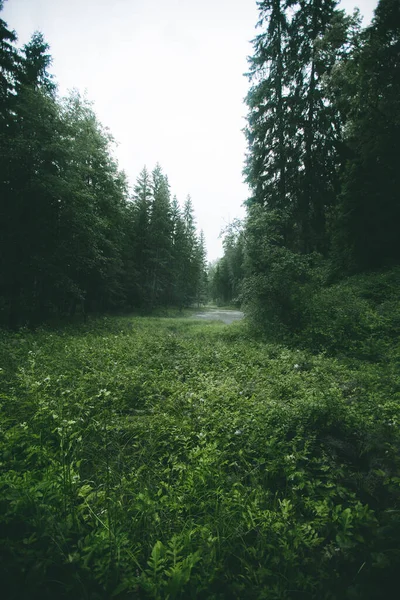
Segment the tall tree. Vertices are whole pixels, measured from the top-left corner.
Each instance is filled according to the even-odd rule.
[[[371,25],[363,32],[359,46],[354,51],[350,61],[339,69],[333,82],[338,99],[347,115],[345,140],[348,148],[348,160],[344,177],[335,238],[335,256],[340,265],[352,270],[363,270],[398,263],[400,259],[400,248],[397,225],[400,218],[398,158],[400,154],[400,4],[395,0],[380,0]]]
[[[294,2],[290,0],[264,0],[258,3],[260,18],[257,26],[266,29],[253,40],[254,54],[249,60],[250,69],[248,76],[252,85],[246,99],[249,109],[246,133],[249,146],[245,170],[246,178],[253,192],[252,202],[273,207],[277,205],[286,206],[288,199],[287,181],[288,141],[291,137],[289,112],[290,108],[284,90],[289,84],[287,74],[289,22],[286,11]]]
[[[9,209],[13,210],[13,204],[11,182],[14,161],[13,157],[14,153],[13,136],[15,132],[15,94],[16,80],[19,68],[20,57],[14,45],[17,39],[15,32],[9,30],[6,22],[0,18],[0,200],[0,294],[4,299],[4,311],[8,313],[12,325],[15,320],[15,310],[11,311],[10,303],[12,271],[15,265],[11,266],[7,258],[9,252],[13,250],[11,246],[10,231]],[[3,0],[0,0],[0,13],[3,8]],[[14,282],[14,296],[18,285]]]
[[[151,177],[146,167],[144,167],[138,177],[133,191],[132,202],[128,208],[127,239],[127,263],[125,267],[128,302],[130,307],[143,307],[149,301],[151,285],[150,280],[150,254],[151,250],[150,229],[150,212],[152,197]]]
[[[186,252],[184,257],[185,263],[185,276],[186,282],[185,303],[190,304],[196,299],[196,289],[199,273],[198,266],[196,262],[197,240],[196,228],[194,216],[193,204],[190,195],[188,195],[183,206],[183,217],[184,229],[186,240]]]
[[[258,25],[265,30],[254,39],[254,55],[250,60],[250,79],[252,86],[247,98],[249,112],[246,132],[249,146],[245,174],[253,194],[249,202],[260,204],[267,210],[280,209],[286,216],[282,223],[283,243],[292,250],[307,253],[315,250],[326,253],[328,246],[326,227],[326,215],[334,201],[337,182],[337,149],[340,132],[337,125],[336,114],[324,92],[324,78],[333,67],[341,46],[346,42],[346,36],[327,42],[326,37],[339,13],[335,9],[337,0],[265,0],[259,2],[260,18]],[[325,39],[324,52],[320,44]]]
[[[299,149],[299,173],[297,200],[296,222],[299,228],[299,248],[304,254],[314,250],[326,252],[328,246],[326,238],[326,213],[327,205],[331,204],[334,198],[335,179],[335,150],[336,132],[334,126],[334,116],[325,96],[322,83],[327,70],[332,67],[318,51],[318,42],[324,38],[334,18],[337,0],[300,0],[291,23],[291,35],[298,63],[290,62],[295,69],[292,75],[296,81],[298,96],[295,111],[297,126],[301,130]]]
[[[12,117],[9,121],[2,140],[8,143],[7,150],[3,147],[1,160],[6,176],[3,180],[2,225],[5,229],[0,236],[6,249],[4,266],[2,270],[9,311],[9,323],[14,327],[17,323],[17,315],[23,311],[27,314],[40,313],[44,308],[43,280],[51,270],[48,264],[53,261],[55,248],[59,190],[58,181],[58,169],[63,157],[63,147],[60,116],[58,108],[46,85],[47,79],[46,69],[50,62],[50,57],[46,54],[48,46],[43,42],[36,52],[36,58],[41,67],[30,73],[30,79],[26,75],[30,52],[36,43],[34,39],[25,46],[19,60],[15,78]]]
[[[208,279],[206,258],[207,258],[205,237],[203,231],[201,230],[196,243],[194,257],[196,273],[195,298],[198,306],[207,302],[208,296]]]
[[[67,185],[65,202],[61,206],[60,222],[64,256],[69,275],[81,291],[80,295],[85,302],[85,310],[98,310],[121,301],[120,279],[122,266],[121,247],[124,234],[123,223],[123,216],[126,200],[126,187],[124,175],[119,172],[111,153],[112,137],[100,124],[89,102],[74,92],[66,101],[63,108],[63,117],[67,126],[68,135],[67,139],[69,158],[64,175]]]
[[[152,173],[152,195],[150,211],[150,224],[149,228],[150,234],[150,263],[151,283],[150,306],[152,307],[167,301],[169,287],[168,283],[171,277],[172,238],[172,230],[173,226],[171,213],[170,190],[168,180],[163,173],[160,165],[156,165]]]
[[[171,282],[171,302],[182,309],[185,303],[185,298],[187,281],[185,275],[185,260],[187,249],[187,243],[185,232],[185,227],[181,210],[176,196],[174,196],[171,207],[172,229],[172,260],[173,268]]]
[[[262,318],[280,321],[290,327],[298,317],[298,287],[307,280],[310,262],[315,252],[327,255],[329,248],[329,223],[338,191],[341,158],[339,150],[343,141],[342,126],[337,110],[326,87],[326,80],[344,54],[350,33],[350,23],[336,7],[336,0],[263,0],[258,3],[260,14],[259,26],[264,30],[254,41],[254,55],[250,60],[250,80],[253,84],[247,99],[249,110],[247,133],[249,148],[245,172],[251,191],[245,228],[245,280],[241,286],[243,299]]]
[[[3,120],[10,109],[11,102],[15,88],[15,82],[19,69],[20,57],[14,45],[17,40],[16,33],[8,29],[7,23],[0,18],[0,118]],[[0,12],[2,11],[4,4],[3,0],[0,0]]]
[[[51,56],[48,52],[49,46],[45,41],[42,32],[35,32],[32,36],[30,42],[23,47],[23,52],[24,58],[22,62],[22,66],[19,79],[22,84],[26,84],[43,90],[49,93],[54,93],[56,88],[53,77],[49,71],[52,60]]]

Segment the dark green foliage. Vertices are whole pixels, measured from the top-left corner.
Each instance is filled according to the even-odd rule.
[[[186,211],[186,218],[193,219],[189,230],[181,218],[185,242],[179,255],[173,248],[177,225],[173,220],[168,181],[158,165],[150,177],[146,170],[142,172],[134,191],[133,202],[129,202],[126,178],[113,159],[113,138],[99,122],[90,103],[76,92],[63,99],[58,98],[55,84],[49,70],[52,60],[42,33],[36,32],[20,52],[15,48],[16,36],[0,19],[0,325],[15,328],[22,325],[34,326],[51,318],[71,317],[76,313],[83,315],[111,310],[152,308],[162,305],[183,306],[200,299],[204,276],[205,249],[195,231],[191,204]],[[180,265],[183,261],[186,266],[183,276]],[[184,278],[185,288],[181,289],[180,282]]]
[[[400,335],[400,306],[399,302],[400,288],[400,272],[398,268],[393,270],[366,275],[358,275],[345,279],[339,283],[314,290],[309,296],[303,315],[303,330],[299,338],[300,343],[316,350],[325,350],[332,353],[338,352],[348,356],[372,361],[379,360],[386,354],[390,354],[392,346]]]
[[[245,271],[244,258],[245,239],[243,229],[243,225],[240,221],[236,220],[226,229],[223,242],[224,254],[222,258],[209,268],[209,294],[213,301],[220,305],[238,305],[240,301],[241,286]]]
[[[15,90],[17,73],[19,71],[21,59],[16,50],[14,44],[17,39],[16,33],[8,29],[7,23],[0,18],[0,97],[1,119],[1,133],[4,134],[4,128],[5,124],[4,120],[7,116],[10,117],[9,111],[13,102],[13,93]],[[3,8],[3,1],[1,0],[0,5],[0,13]]]
[[[317,285],[316,274],[312,269],[313,265],[318,261],[318,257],[306,256],[295,253],[281,244],[279,231],[283,218],[279,210],[266,212],[258,207],[253,207],[250,211],[251,216],[248,221],[246,230],[247,250],[245,263],[246,273],[241,289],[245,309],[255,329],[262,323],[262,329],[266,330],[271,334],[300,331],[303,324],[303,314],[308,302],[310,292]]]
[[[398,338],[376,364],[340,360],[254,341],[243,324],[228,326],[175,319],[109,319],[74,328],[1,335],[0,348],[1,437],[0,442],[0,529],[2,589],[8,599],[59,598],[224,598],[337,600],[395,598],[392,587],[396,583],[399,560],[399,411]],[[394,282],[387,279],[364,292],[375,297]]]
[[[49,46],[45,41],[43,35],[39,32],[35,32],[32,37],[29,43],[24,46],[23,51],[23,57],[21,73],[19,75],[19,80],[21,85],[31,85],[35,87],[43,89],[48,92],[55,92],[55,85],[52,81],[52,77],[48,71],[48,68],[51,64],[51,56],[45,53],[49,50]]]
[[[149,299],[151,308],[164,302],[168,294],[168,285],[171,280],[172,238],[172,220],[170,198],[170,193],[168,179],[163,174],[160,166],[158,164],[153,171],[152,176],[152,194],[150,206],[149,236],[150,240],[149,266],[150,272],[150,297]]]
[[[400,154],[400,7],[396,0],[380,0],[372,25],[363,32],[360,45],[354,52],[350,65],[345,64],[337,73],[333,83],[343,87],[337,94],[349,111],[346,139],[350,154],[344,174],[335,243],[336,256],[347,269],[361,271],[399,263],[400,249],[397,224],[400,218],[398,158]]]
[[[126,264],[127,276],[126,284],[128,305],[132,308],[136,306],[141,308],[145,305],[150,293],[150,250],[151,246],[150,233],[150,220],[151,186],[150,176],[145,166],[140,174],[135,185],[132,201],[127,207],[127,229],[125,264]]]
[[[368,308],[351,296],[358,307],[352,314],[350,297],[346,299],[340,288],[323,288],[328,282],[337,281],[346,274],[394,267],[400,260],[397,225],[400,219],[398,158],[399,154],[400,42],[400,4],[395,0],[380,0],[372,24],[362,31],[357,11],[351,18],[336,9],[336,2],[332,0],[267,0],[259,2],[261,32],[254,41],[254,54],[250,61],[250,90],[247,100],[249,111],[246,131],[249,147],[245,173],[252,195],[248,201],[248,213],[244,228],[244,249],[243,272],[240,278],[241,299],[257,329],[299,333],[305,328],[310,339],[309,323],[313,313],[320,314],[319,306],[336,306],[348,315],[341,325],[346,340],[358,334],[350,322],[368,320]],[[324,331],[329,348],[335,344],[330,327],[320,322],[321,340],[312,337],[319,348],[323,347]],[[338,332],[337,347],[342,347],[341,336]],[[337,295],[335,303],[330,294]]]
[[[289,84],[288,51],[289,22],[285,10],[292,2],[277,0],[268,0],[258,3],[261,18],[257,26],[267,25],[267,31],[257,36],[254,41],[255,54],[250,60],[249,80],[253,83],[247,98],[247,103],[249,107],[248,126],[246,133],[249,144],[249,153],[247,158],[246,173],[247,180],[253,191],[253,202],[273,207],[277,205],[286,206],[289,200],[288,185],[290,178],[289,168],[290,160],[287,140],[293,137],[294,121],[289,120],[290,105],[283,93],[283,88]],[[275,152],[270,151],[275,148]]]
[[[246,133],[249,145],[245,175],[253,193],[249,202],[261,204],[268,210],[277,208],[286,211],[288,217],[284,234],[284,244],[292,250],[302,253],[316,251],[325,253],[327,249],[327,215],[332,203],[336,180],[336,146],[341,132],[336,128],[335,110],[327,100],[323,86],[324,79],[333,67],[337,53],[347,40],[344,32],[340,40],[327,38],[332,21],[343,13],[335,13],[335,0],[266,0],[258,3],[261,17],[258,25],[265,29],[254,41],[254,55],[250,60],[250,80],[252,84],[247,100],[249,111]]]
[[[125,250],[126,272],[125,284],[127,291],[128,304],[132,309],[136,307],[147,310],[162,306],[175,306],[181,309],[195,302],[199,303],[206,300],[205,271],[205,259],[206,251],[203,234],[197,235],[194,220],[192,203],[188,196],[182,211],[175,196],[171,202],[168,180],[158,164],[151,177],[145,167],[141,173],[134,189],[133,202],[128,204],[126,217],[127,233],[127,241]]]

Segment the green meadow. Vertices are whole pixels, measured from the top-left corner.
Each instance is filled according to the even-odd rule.
[[[399,388],[398,365],[389,353],[384,360],[372,362],[331,357],[254,339],[243,322],[228,325],[185,318],[107,317],[77,326],[0,334],[1,439],[0,444],[0,531],[1,577],[7,600],[60,598],[99,599],[289,599],[390,598],[398,575],[400,518],[398,507],[399,487]]]

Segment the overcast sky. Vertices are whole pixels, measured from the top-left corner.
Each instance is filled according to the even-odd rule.
[[[244,216],[242,205],[248,194],[241,175],[246,145],[242,131],[246,109],[243,101],[249,84],[243,74],[247,69],[246,57],[253,51],[249,42],[254,36],[257,13],[256,0],[7,0],[2,17],[18,35],[20,44],[26,43],[34,30],[40,30],[51,47],[53,69],[62,95],[74,87],[87,93],[101,122],[110,129],[119,144],[116,152],[120,167],[125,170],[132,185],[144,164],[151,170],[158,161],[169,178],[172,193],[177,195],[181,204],[189,192],[192,197],[198,226],[205,231],[209,259],[213,260],[222,254],[220,230],[234,218]],[[343,0],[341,5],[350,11],[357,5],[365,16],[364,25],[369,22],[378,0]]]

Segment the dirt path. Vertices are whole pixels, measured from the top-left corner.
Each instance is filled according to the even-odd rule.
[[[205,320],[218,320],[223,322],[226,324],[230,324],[236,321],[243,319],[244,313],[240,311],[232,310],[208,309],[194,314],[192,318],[200,319]]]

